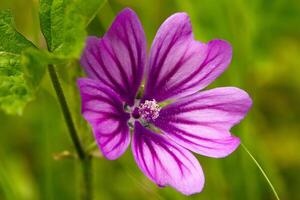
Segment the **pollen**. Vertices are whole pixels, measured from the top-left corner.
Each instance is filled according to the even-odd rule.
[[[142,118],[147,121],[151,121],[154,120],[159,117],[159,113],[161,109],[159,105],[157,103],[155,99],[151,100],[147,100],[143,103],[139,105],[138,110],[139,113]]]

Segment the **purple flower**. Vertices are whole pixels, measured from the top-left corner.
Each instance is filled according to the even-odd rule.
[[[126,8],[118,15],[108,31],[102,38],[92,37],[88,38],[81,60],[88,77],[79,79],[78,83],[82,100],[82,114],[92,127],[97,143],[103,154],[108,159],[116,159],[123,154],[130,144],[130,127],[132,127],[132,152],[139,167],[147,177],[160,186],[168,185],[187,195],[202,191],[204,183],[204,177],[202,169],[198,161],[190,151],[206,156],[218,158],[227,156],[239,146],[240,140],[228,131],[245,116],[251,105],[251,98],[243,90],[233,87],[224,87],[198,92],[217,78],[227,67],[231,60],[232,52],[230,44],[222,40],[213,40],[205,44],[194,39],[189,18],[186,13],[177,13],[171,16],[162,24],[157,33],[150,50],[150,54],[147,60],[145,35],[141,23],[133,10]],[[143,80],[145,80],[145,88],[142,95],[137,95]]]

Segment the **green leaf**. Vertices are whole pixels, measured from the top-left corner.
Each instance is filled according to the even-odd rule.
[[[83,48],[86,35],[85,29],[88,23],[93,19],[100,8],[104,4],[105,0],[88,0],[90,1],[82,0],[41,0],[40,9],[40,15],[41,29],[43,33],[46,40],[49,51],[53,52],[57,55],[62,56],[68,58],[78,58]]]
[[[42,79],[45,72],[46,66],[51,63],[52,64],[61,64],[66,63],[66,60],[56,56],[54,54],[50,53],[47,51],[40,50],[33,48],[29,48],[23,52],[22,60],[22,64],[25,66],[24,69],[24,76],[28,85],[29,85],[32,90],[36,90],[38,85]]]
[[[23,76],[22,67],[20,63],[21,55],[1,51],[0,54],[0,108],[10,114],[16,113],[20,114],[22,110],[26,103],[32,99],[32,94],[25,81]]]
[[[32,99],[32,93],[25,81],[23,71],[23,67],[21,62],[22,54],[21,56],[22,51],[26,49],[35,46],[23,36],[15,30],[12,14],[9,10],[4,10],[0,12],[0,109],[2,109],[8,113],[18,113],[20,114],[22,110],[26,103]]]
[[[20,54],[24,49],[30,47],[31,47],[35,46],[22,35],[16,31],[12,15],[10,11],[8,10],[3,10],[1,11],[0,12],[0,52],[6,51],[7,52],[11,52],[16,54]]]

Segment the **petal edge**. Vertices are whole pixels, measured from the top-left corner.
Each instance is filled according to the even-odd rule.
[[[167,138],[151,131],[142,126],[139,122],[135,122],[135,127],[132,145],[132,149],[134,157],[138,165],[145,175],[159,186],[163,187],[169,185],[185,195],[189,195],[200,192],[202,191],[204,184],[204,175],[201,167],[198,161],[192,153],[172,141],[168,141]]]
[[[124,153],[128,147],[130,142],[130,137],[129,128],[127,122],[129,118],[129,114],[123,111],[123,104],[119,96],[115,94],[113,90],[102,84],[94,80],[86,78],[80,78],[77,82],[79,88],[82,101],[82,114],[87,121],[88,121],[92,128],[94,136],[101,151],[106,158],[112,160],[116,159]]]
[[[175,102],[168,105],[160,110],[160,116],[155,120],[154,125],[159,128],[171,139],[182,146],[192,151],[202,155],[219,158],[224,157],[232,153],[240,144],[240,140],[229,132],[230,128],[242,120],[250,108],[252,103],[251,99],[247,93],[240,89],[232,87],[225,87],[204,91],[179,99]]]

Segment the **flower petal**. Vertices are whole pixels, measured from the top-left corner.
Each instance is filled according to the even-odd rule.
[[[81,64],[85,69],[89,77],[95,79],[116,91],[127,104],[132,105],[134,104],[134,100],[142,80],[146,58],[146,41],[144,32],[140,21],[133,10],[126,8],[116,18],[108,31],[103,38],[89,37],[86,42],[86,46],[81,58]]]
[[[197,93],[180,99],[176,102],[169,104],[160,111],[159,116],[153,124],[159,128],[169,137],[182,146],[197,153],[211,157],[224,157],[230,154],[239,146],[240,142],[239,138],[231,135],[229,131],[232,126],[240,122],[240,121],[247,113],[252,103],[251,99],[246,92],[240,89],[232,87],[223,87]]]
[[[80,78],[77,82],[80,91],[82,102],[82,113],[85,119],[89,122],[92,127],[94,135],[98,145],[102,152],[105,157],[109,159],[116,159],[124,153],[128,146],[130,142],[130,137],[129,128],[127,122],[130,117],[130,115],[123,110],[123,105],[121,100],[114,91],[102,84],[94,80],[86,78]]]
[[[184,194],[188,195],[199,192],[202,190],[204,183],[204,175],[201,167],[198,161],[192,153],[171,141],[167,140],[165,136],[155,133],[145,128],[136,120],[134,131],[132,149],[134,157],[138,165],[145,175],[161,187],[169,185]]]
[[[164,100],[173,98],[173,99],[192,94],[205,87],[218,77],[226,68],[231,61],[232,51],[231,47],[227,42],[220,40],[214,40],[205,44],[194,40],[192,32],[192,29],[188,15],[184,13],[177,13],[168,18],[160,27],[154,40],[150,52],[149,64],[147,71],[146,89],[145,90],[144,99],[154,99],[159,102]]]

